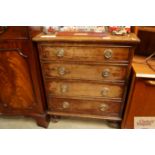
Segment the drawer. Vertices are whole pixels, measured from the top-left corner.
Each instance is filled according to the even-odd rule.
[[[119,116],[120,114],[121,106],[121,102],[111,101],[106,101],[86,100],[71,99],[57,98],[53,98],[49,97],[48,100],[48,106],[50,111],[53,112],[60,112],[74,114],[94,115],[107,116]]]
[[[28,33],[28,28],[25,26],[0,26],[0,39],[25,39],[29,38]]]
[[[127,66],[121,66],[103,65],[88,65],[72,64],[58,63],[60,64],[52,63],[46,63],[42,64],[45,76],[46,77],[51,77],[67,79],[73,79],[90,80],[125,80],[127,70]]]
[[[94,62],[100,62],[98,63],[107,62],[128,62],[129,58],[129,48],[127,47],[120,47],[115,46],[109,47],[111,46],[105,47],[99,47],[81,46],[83,47],[78,46],[74,47],[68,46],[60,47],[52,46],[45,44],[47,45],[40,45],[40,58],[44,60],[54,60],[75,61]]]
[[[73,96],[78,97],[87,97],[92,98],[94,97],[105,98],[122,99],[124,90],[124,85],[122,84],[113,84],[93,83],[88,82],[72,81],[64,81],[55,80],[51,81],[46,81],[46,90],[48,94],[56,96],[64,96],[69,97]]]

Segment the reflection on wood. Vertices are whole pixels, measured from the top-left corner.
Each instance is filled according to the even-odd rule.
[[[29,73],[27,64],[25,59],[16,52],[18,51],[6,51],[0,53],[0,80],[1,78],[0,87],[1,92],[0,95],[0,102],[6,107],[23,109],[26,108],[31,108],[34,102],[35,104],[33,93],[32,85],[31,80],[28,73]]]

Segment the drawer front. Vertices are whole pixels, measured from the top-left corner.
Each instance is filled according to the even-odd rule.
[[[52,77],[68,79],[73,79],[90,80],[125,80],[127,70],[127,66],[121,66],[99,65],[84,65],[68,64],[64,64],[58,63],[60,64],[50,63],[46,63],[42,65],[44,71],[45,77]]]
[[[124,86],[123,84],[107,84],[97,83],[79,82],[57,81],[51,81],[46,82],[46,87],[47,93],[52,95],[59,96],[68,96],[85,97],[92,97],[107,98],[122,99],[123,96]]]
[[[49,96],[48,102],[48,106],[50,111],[53,112],[60,112],[76,114],[85,114],[92,115],[109,116],[118,116],[120,115],[121,103],[121,102],[108,101],[104,101],[88,100],[69,99],[57,98],[50,98]]]
[[[76,46],[78,47],[58,47],[47,45],[41,45],[40,48],[40,58],[46,60],[58,60],[75,61],[94,62],[109,62],[107,61],[116,62],[128,62],[129,58],[129,48],[125,47],[89,47],[84,46],[80,47]]]

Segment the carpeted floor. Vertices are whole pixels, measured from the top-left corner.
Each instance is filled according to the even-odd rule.
[[[54,123],[51,121],[48,127],[48,129],[106,129],[110,128],[106,123],[106,122],[102,120],[92,119],[86,119],[76,118],[72,118],[64,117],[66,118],[62,118],[56,123]],[[44,129],[44,128],[37,126],[36,121],[30,118],[16,117],[0,117],[0,129]]]

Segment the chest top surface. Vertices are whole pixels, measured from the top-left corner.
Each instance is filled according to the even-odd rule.
[[[87,42],[94,43],[92,42],[99,43],[97,42],[102,43],[128,43],[135,44],[140,42],[139,38],[135,35],[137,34],[131,33],[130,34],[123,36],[117,36],[109,34],[107,34],[104,36],[86,36],[88,35],[80,36],[76,35],[76,32],[75,35],[69,36],[62,36],[50,35],[46,35],[42,33],[40,33],[40,34],[34,37],[33,40],[33,41],[40,42],[58,42],[56,41],[61,42]]]

